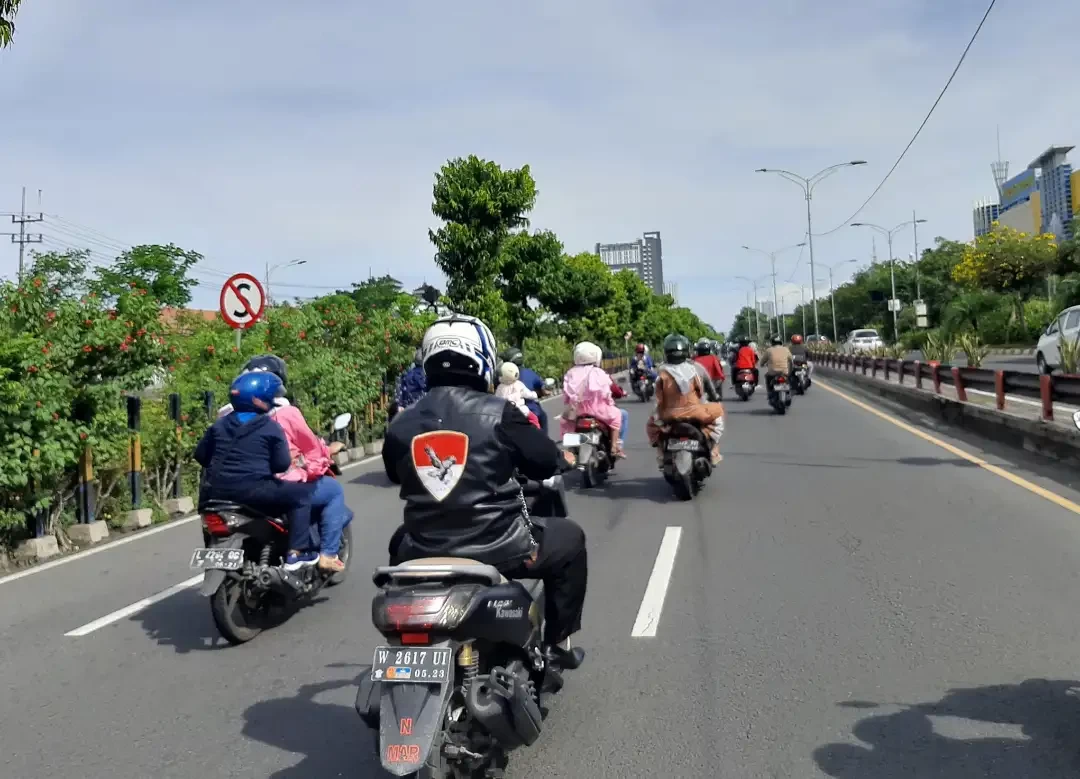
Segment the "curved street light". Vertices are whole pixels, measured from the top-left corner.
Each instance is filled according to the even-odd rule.
[[[270,290],[270,281],[272,273],[276,270],[306,264],[307,260],[295,259],[291,261],[271,266],[267,263],[265,267],[265,282],[267,301],[268,306],[272,302]]]
[[[841,168],[857,166],[868,164],[865,160],[854,160],[830,166],[807,178],[786,170],[780,169],[761,168],[754,171],[764,173],[775,173],[803,188],[807,211],[807,239],[809,248],[811,279],[815,278],[811,207],[811,203],[813,191],[818,184]],[[814,316],[815,332],[820,335],[816,292],[811,288]]]
[[[832,313],[834,337],[834,344],[838,343],[838,334],[834,292],[833,269],[842,265],[850,263],[856,263],[857,259],[849,259],[831,265],[824,263],[820,263],[829,271],[830,306]]]
[[[774,318],[777,324],[776,330],[779,334],[780,311],[778,305],[778,297],[777,293],[775,264],[776,260],[776,255],[794,248],[806,246],[806,242],[800,242],[800,243],[782,248],[771,252],[745,245],[741,247],[745,250],[762,254],[770,258],[774,308]]]
[[[866,227],[886,236],[888,245],[891,283],[891,292],[890,309],[892,310],[894,326],[894,341],[898,341],[898,312],[895,304],[896,294],[893,249],[893,236],[900,230],[906,227],[927,222],[927,219],[913,219],[901,223],[890,230],[879,225],[871,223],[859,222],[852,223],[850,227]]]

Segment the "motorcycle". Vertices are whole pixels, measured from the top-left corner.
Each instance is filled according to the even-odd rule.
[[[370,673],[360,681],[355,707],[363,723],[379,733],[380,763],[391,775],[430,779],[503,776],[511,751],[538,741],[552,696],[563,688],[563,677],[542,645],[545,593],[541,580],[507,580],[497,569],[471,559],[448,557],[420,559],[376,569],[373,580],[379,590],[372,602],[372,622],[389,643],[375,648]],[[560,475],[540,484],[529,516],[539,525],[543,516],[566,516],[565,492]]]
[[[734,374],[734,386],[736,393],[741,400],[746,401],[753,395],[757,385],[757,379],[754,371],[750,369],[737,369]]]
[[[204,548],[194,550],[190,563],[190,569],[205,572],[200,594],[209,596],[212,618],[220,634],[232,645],[244,644],[258,636],[269,622],[273,612],[301,599],[312,597],[325,586],[334,586],[345,581],[351,556],[352,538],[351,523],[343,529],[339,555],[347,570],[330,574],[313,565],[293,571],[284,570],[283,564],[288,552],[288,524],[286,518],[269,516],[242,504],[226,501],[210,501],[201,508]],[[336,417],[333,423],[331,437],[349,425],[353,415],[346,413]],[[340,469],[333,461],[328,474],[340,475]],[[330,444],[332,454],[341,447],[340,441]],[[313,524],[313,535],[317,535],[317,525]]]
[[[632,382],[633,391],[642,402],[647,402],[653,397],[655,390],[654,382],[647,373],[641,372],[634,374],[631,380]]]
[[[682,500],[691,500],[698,493],[703,482],[711,475],[713,468],[710,455],[711,443],[699,427],[695,424],[688,422],[675,422],[663,427],[661,441],[664,448],[663,474],[666,481],[671,484],[677,497]]]
[[[797,395],[803,395],[809,389],[811,382],[809,375],[809,368],[806,362],[797,362],[794,366],[792,373],[791,385]]]
[[[615,465],[615,458],[612,453],[612,438],[611,429],[592,416],[582,416],[577,418],[574,433],[563,434],[563,449],[574,453],[577,470],[582,471],[586,488],[601,485]]]
[[[769,402],[777,413],[781,415],[785,414],[787,409],[791,404],[791,397],[790,393],[791,389],[787,376],[782,375],[778,375],[773,378],[771,387],[768,396]]]

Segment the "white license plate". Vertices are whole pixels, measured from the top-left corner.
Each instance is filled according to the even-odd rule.
[[[696,451],[701,447],[698,441],[690,439],[681,439],[679,440],[669,440],[667,443],[667,451]]]
[[[443,684],[453,680],[452,650],[445,648],[408,648],[397,646],[380,646],[375,649],[371,670],[371,680],[386,683],[406,683]]]
[[[563,440],[562,442],[564,447],[578,447],[581,443],[581,434],[577,433],[567,433],[563,435]]]
[[[228,548],[226,549],[199,549],[195,550],[191,559],[190,568],[194,570],[237,570],[243,567],[244,553],[242,549]]]

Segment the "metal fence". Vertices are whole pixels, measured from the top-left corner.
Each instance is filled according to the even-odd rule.
[[[1080,376],[1035,374],[1018,371],[998,370],[953,366],[931,362],[892,359],[859,355],[843,355],[832,352],[811,352],[811,359],[823,366],[876,377],[880,372],[886,381],[895,376],[901,385],[911,380],[916,388],[925,389],[924,383],[930,382],[935,393],[940,394],[943,380],[955,388],[958,401],[966,402],[969,388],[994,394],[998,410],[1005,410],[1008,395],[1030,398],[1041,401],[1041,416],[1044,421],[1053,421],[1053,402],[1062,402],[1080,406]]]

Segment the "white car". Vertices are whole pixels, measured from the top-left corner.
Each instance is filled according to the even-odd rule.
[[[1070,342],[1075,342],[1080,334],[1080,306],[1075,306],[1064,310],[1049,324],[1039,339],[1036,351],[1036,361],[1039,372],[1049,374],[1056,368],[1060,367],[1060,345],[1063,336]]]
[[[873,329],[859,329],[849,332],[843,344],[843,351],[847,354],[857,354],[870,352],[884,345],[877,331]]]

